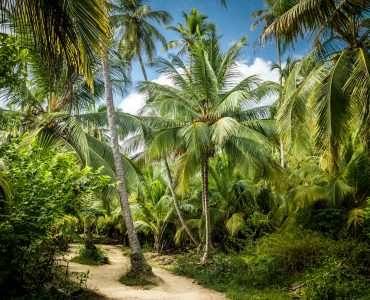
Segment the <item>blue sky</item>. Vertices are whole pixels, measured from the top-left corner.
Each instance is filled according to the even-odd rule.
[[[193,7],[208,16],[208,20],[216,25],[218,33],[222,36],[221,41],[221,45],[224,51],[234,42],[246,35],[248,39],[248,45],[242,55],[241,60],[246,74],[257,73],[262,79],[269,80],[273,79],[270,70],[271,62],[276,60],[276,53],[274,44],[272,42],[261,49],[253,49],[253,43],[261,33],[262,26],[252,31],[250,29],[252,22],[251,16],[252,12],[264,8],[263,4],[263,0],[229,0],[227,8],[222,7],[218,0],[153,0],[151,1],[146,1],[154,10],[167,10],[173,17],[172,24],[183,23],[182,11],[189,13]],[[295,49],[289,49],[283,57],[283,62],[287,55],[294,56],[302,56],[308,52],[310,47],[309,43],[305,41],[300,41],[296,44]],[[140,102],[139,95],[132,89],[128,99],[115,99],[125,111],[125,107],[132,105],[128,102]],[[137,62],[133,62],[132,81],[144,80]],[[159,29],[168,41],[178,38],[176,33],[163,27]],[[150,80],[158,79],[159,75],[147,68],[148,76]],[[160,45],[157,50],[162,50]],[[158,51],[160,55],[166,55]],[[129,108],[128,112],[133,112]]]

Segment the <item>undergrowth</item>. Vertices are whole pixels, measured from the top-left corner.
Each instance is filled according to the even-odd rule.
[[[77,255],[70,260],[73,262],[75,262],[86,265],[100,265],[109,263],[108,257],[107,256],[104,250],[100,247],[99,246],[87,247],[85,245],[81,245],[78,250]]]
[[[199,264],[200,259],[199,255],[191,254],[178,256],[176,264],[172,270],[177,274],[196,279],[198,283],[210,288],[226,293],[230,298],[239,300],[248,299],[298,299],[315,300],[356,299],[360,300],[370,299],[370,292],[368,288],[370,284],[370,252],[369,245],[352,240],[332,240],[320,234],[307,231],[288,232],[269,234],[246,247],[241,252],[217,253],[208,264]]]

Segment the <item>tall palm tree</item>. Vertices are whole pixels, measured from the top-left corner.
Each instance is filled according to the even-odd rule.
[[[180,37],[180,39],[171,41],[166,45],[166,50],[171,49],[177,47],[181,47],[181,48],[178,54],[180,55],[187,52],[191,52],[191,49],[199,39],[214,29],[214,25],[207,22],[207,16],[201,13],[194,7],[189,14],[183,12],[183,17],[185,21],[185,25],[178,23],[177,26],[167,26],[167,28],[176,32]]]
[[[199,242],[192,232],[183,215],[178,198],[176,193],[175,182],[172,173],[171,168],[168,162],[169,153],[164,153],[162,149],[156,149],[151,143],[152,139],[155,135],[156,129],[152,128],[153,132],[150,134],[146,133],[145,136],[142,133],[134,136],[126,140],[125,147],[128,152],[135,153],[133,160],[137,163],[146,166],[155,162],[161,161],[164,166],[164,168],[167,178],[168,186],[170,190],[176,213],[178,217],[183,228],[189,237],[192,242],[198,247],[201,246]],[[146,122],[152,126],[153,122]]]
[[[255,76],[247,77],[240,81],[240,74],[236,71],[237,65],[236,61],[245,42],[244,38],[223,55],[219,47],[218,37],[214,34],[210,38],[195,46],[191,54],[195,60],[189,68],[177,55],[171,62],[160,58],[156,62],[156,68],[172,80],[176,87],[150,82],[141,83],[140,90],[147,93],[148,99],[145,109],[146,113],[161,117],[159,121],[163,126],[157,132],[152,142],[155,148],[160,149],[165,153],[175,153],[178,157],[177,170],[180,186],[187,188],[192,176],[201,168],[202,188],[202,201],[205,220],[205,247],[202,261],[205,262],[210,257],[211,243],[210,205],[208,180],[209,162],[212,157],[218,154],[221,148],[228,155],[233,163],[251,162],[261,167],[266,176],[275,172],[275,165],[270,159],[270,153],[264,137],[256,128],[258,127],[255,117],[266,114],[267,107],[250,107],[260,97],[266,94],[267,86],[258,86],[259,82]]]
[[[37,68],[33,69],[33,63],[29,64],[32,74],[30,78],[33,83],[30,87],[23,85],[9,91],[5,100],[21,108],[21,111],[6,111],[9,120],[21,117],[19,134],[26,130],[38,136],[38,140],[41,146],[46,147],[59,143],[75,150],[82,164],[91,166],[96,169],[103,166],[105,174],[110,175],[113,180],[120,177],[123,173],[116,172],[115,161],[118,155],[121,170],[123,170],[122,163],[126,169],[124,175],[131,180],[135,171],[131,163],[118,152],[114,152],[104,140],[89,134],[91,128],[105,129],[108,124],[106,111],[89,112],[81,111],[72,115],[70,110],[65,110],[63,103],[63,87],[60,91],[56,88],[51,96],[49,89],[50,85],[48,79],[49,72],[39,72],[42,67],[37,60]],[[99,79],[95,84],[95,94],[77,79],[74,86],[74,101],[82,97],[89,106],[95,104],[100,92],[105,91]],[[140,122],[137,117],[114,111],[112,115],[118,119],[116,124],[120,129],[121,133],[125,135],[129,131],[136,132]],[[133,270],[144,271],[151,269],[141,259],[142,255],[138,243],[133,245]],[[46,109],[44,103],[45,99],[50,104],[49,96],[55,99],[56,109],[52,111]],[[123,202],[122,209],[127,214],[130,210],[128,203]],[[126,226],[129,236],[135,235],[134,228],[130,234],[130,225]],[[110,76],[110,92],[113,93],[113,85]],[[109,65],[103,65],[103,70],[109,69]]]
[[[370,77],[369,60],[369,40],[368,27],[370,4],[362,1],[354,3],[346,0],[341,2],[329,0],[315,1],[310,5],[305,5],[307,1],[301,1],[288,10],[272,23],[265,31],[263,35],[267,37],[273,34],[278,34],[288,41],[293,42],[305,30],[315,35],[315,42],[316,48],[313,53],[296,66],[286,81],[284,93],[284,102],[281,107],[278,117],[285,133],[290,134],[297,126],[292,126],[292,120],[305,121],[311,121],[313,138],[316,145],[322,152],[328,163],[328,167],[334,171],[338,170],[340,160],[339,156],[340,150],[346,143],[351,133],[355,128],[359,128],[358,133],[364,144],[369,145],[369,124],[370,117],[369,108]]]
[[[145,80],[148,80],[143,59],[143,53],[147,56],[149,61],[151,61],[156,52],[156,47],[155,42],[158,41],[165,47],[166,41],[162,34],[149,22],[154,21],[158,24],[167,24],[171,19],[171,15],[165,11],[158,11],[152,10],[150,6],[141,0],[121,0],[116,4],[112,5],[113,14],[111,18],[113,26],[117,31],[117,35],[120,40],[119,47],[122,52],[131,60],[138,58],[143,74]]]
[[[284,0],[277,0],[279,1],[271,0],[265,0],[264,2],[267,9],[258,10],[252,13],[252,18],[255,20],[251,27],[252,30],[256,28],[258,25],[263,24],[264,26],[263,30],[265,31],[284,11],[286,9],[283,4]],[[282,69],[282,64],[281,59],[283,47],[282,42],[282,38],[278,34],[274,34],[273,37],[275,41],[277,54],[277,64],[279,69]],[[285,162],[284,145],[281,139],[280,144],[280,161],[281,167],[285,167]],[[283,79],[282,74],[283,73],[279,72],[279,82],[282,87],[283,84]],[[262,45],[263,40],[261,38],[257,40]],[[279,99],[279,106],[281,105],[281,101]]]
[[[141,250],[140,244],[135,230],[134,228],[129,201],[128,202],[127,183],[125,177],[125,173],[123,168],[119,142],[117,128],[117,124],[115,110],[113,100],[113,94],[110,70],[108,58],[108,51],[105,49],[102,53],[102,61],[104,78],[105,94],[106,105],[108,118],[109,132],[111,140],[116,177],[118,181],[117,189],[120,197],[121,208],[123,213],[131,250],[131,268],[134,273],[152,273],[151,268],[147,263]]]

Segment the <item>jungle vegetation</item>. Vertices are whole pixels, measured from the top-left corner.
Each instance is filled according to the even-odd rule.
[[[253,28],[262,28],[260,38],[253,42],[244,37],[225,50],[221,46],[222,39],[211,19],[195,8],[183,13],[183,19],[172,22],[172,16],[164,10],[157,11],[142,0],[12,0],[0,0],[0,77],[0,288],[5,299],[30,299],[40,294],[69,298],[72,289],[62,275],[57,257],[73,241],[82,243],[81,252],[96,258],[94,263],[106,263],[106,258],[96,243],[117,241],[130,248],[131,274],[151,274],[152,270],[143,254],[143,248],[160,253],[176,253],[177,261],[172,270],[179,274],[195,278],[199,283],[226,293],[234,299],[370,299],[370,1],[361,0],[264,0],[264,9],[252,13]],[[271,67],[280,73],[277,81],[266,81],[256,75],[242,76],[239,66],[244,54],[271,43],[276,46],[276,63]],[[145,104],[137,114],[125,113],[115,106],[114,100],[125,95],[133,86],[147,98]],[[294,57],[294,47],[299,40],[308,37],[312,40],[311,52],[301,58]],[[131,82],[132,63],[138,59],[144,79],[139,82]],[[148,80],[148,67],[170,80],[167,84]],[[167,42],[159,28],[174,31],[179,38]],[[227,1],[215,1],[215,5],[223,5],[227,14]],[[284,61],[284,53],[293,54]],[[162,53],[176,50],[176,55]]]

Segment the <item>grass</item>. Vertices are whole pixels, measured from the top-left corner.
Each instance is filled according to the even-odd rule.
[[[139,286],[143,287],[156,286],[160,284],[161,280],[160,278],[152,273],[141,273],[133,272],[131,269],[130,271],[122,276],[121,277],[119,281],[123,284],[129,286]]]
[[[85,245],[81,245],[78,250],[77,255],[70,260],[74,262],[86,265],[100,265],[109,263],[108,257],[107,256],[105,252],[102,248],[98,246],[94,246],[94,248],[86,248],[86,246]]]

